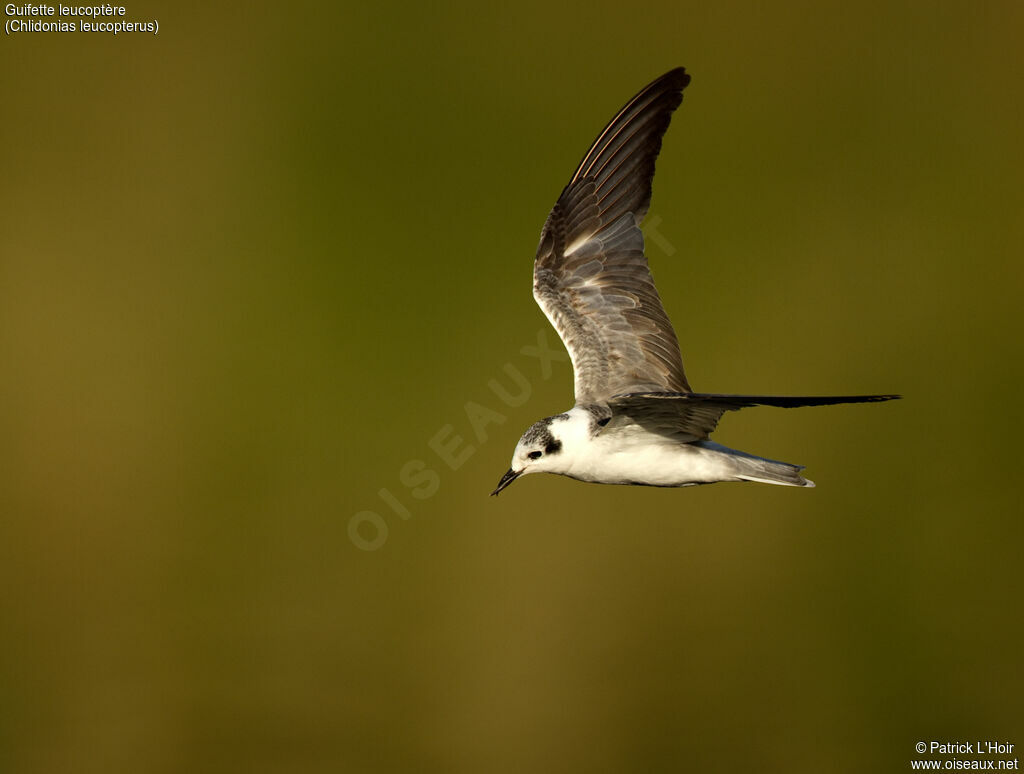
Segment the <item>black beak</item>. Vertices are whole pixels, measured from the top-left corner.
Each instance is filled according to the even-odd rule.
[[[516,472],[511,467],[501,478],[496,489],[491,494],[491,496],[496,496],[505,488],[513,482],[517,478],[520,476],[520,472]]]

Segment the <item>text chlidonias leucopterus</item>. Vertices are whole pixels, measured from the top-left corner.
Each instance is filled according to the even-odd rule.
[[[496,495],[523,474],[551,472],[589,482],[677,487],[725,481],[750,481],[811,488],[815,484],[799,475],[802,466],[765,459],[719,445],[708,439],[724,412],[758,405],[791,407],[887,401],[898,395],[794,397],[694,393],[685,378],[678,342],[649,272],[640,225],[649,207],[655,163],[665,131],[691,77],[679,67],[656,79],[626,104],[598,136],[560,196],[544,225],[534,267],[534,297],[568,349],[574,370],[576,405],[569,411],[540,420],[529,427],[518,442],[509,468],[492,494]]]

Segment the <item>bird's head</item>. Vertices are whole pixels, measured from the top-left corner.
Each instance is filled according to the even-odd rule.
[[[540,420],[529,427],[524,433],[517,444],[509,469],[502,477],[492,495],[497,495],[517,478],[523,475],[542,472],[563,473],[566,469],[566,459],[563,455],[565,435],[572,435],[568,426],[572,424],[569,414],[562,414]]]

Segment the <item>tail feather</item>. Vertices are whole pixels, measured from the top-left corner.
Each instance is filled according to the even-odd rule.
[[[816,486],[814,482],[803,477],[800,473],[804,466],[766,460],[763,460],[761,466],[751,466],[752,471],[737,474],[737,480],[780,485],[812,488]]]
[[[700,446],[720,452],[727,457],[727,464],[735,480],[756,482],[770,484],[813,488],[815,483],[803,477],[800,473],[804,466],[763,458],[723,446],[713,442],[700,442]]]

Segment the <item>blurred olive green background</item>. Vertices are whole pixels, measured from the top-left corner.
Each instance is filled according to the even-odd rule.
[[[2,179],[0,191],[0,770],[14,772],[446,772],[751,770],[791,772],[907,770],[918,739],[999,739],[1024,745],[1020,458],[1024,12],[1020,3],[576,3],[340,5],[129,3],[128,19],[160,19],[160,35],[20,34],[0,41]],[[555,338],[530,296],[531,263],[543,219],[591,140],[626,99],[659,73],[685,64],[694,80],[667,136],[654,189],[648,254],[697,390],[782,393],[903,392],[905,401],[875,406],[750,411],[725,418],[715,440],[804,465],[817,490],[730,484],[684,490],[602,487],[535,475],[489,499],[524,427],[572,405],[569,363],[555,362],[549,375],[521,348]],[[487,384],[518,391],[509,364],[528,382],[529,400],[510,407]],[[431,447],[432,438],[469,456],[453,471]],[[467,412],[492,411],[478,435]]]

